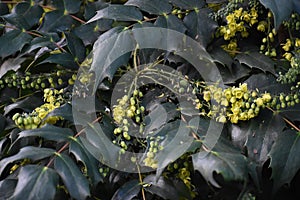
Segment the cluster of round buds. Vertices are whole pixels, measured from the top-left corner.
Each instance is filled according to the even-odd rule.
[[[241,3],[244,3],[244,0],[230,0],[225,6],[220,8],[220,6],[219,4],[211,3],[208,4],[209,7],[214,8],[212,9],[219,8],[216,12],[210,14],[210,17],[216,21],[220,19],[225,17],[226,16],[230,13],[231,13],[235,10],[239,8]]]
[[[180,19],[182,19],[191,11],[187,10],[183,10],[178,8],[174,8],[171,13],[173,14],[171,15],[175,15]]]
[[[276,48],[275,50],[274,45],[277,45],[273,42],[275,41],[275,37],[277,34],[277,33],[274,27],[272,30],[272,21],[273,16],[271,12],[269,11],[267,15],[267,19],[265,20],[263,20],[258,23],[257,30],[264,33],[265,35],[266,36],[262,39],[262,43],[260,47],[260,53],[262,53],[270,57],[276,57],[277,55]]]
[[[117,100],[118,104],[114,106],[113,111],[113,118],[117,126],[114,130],[114,134],[117,138],[112,143],[117,144],[121,147],[120,154],[123,154],[128,148],[128,143],[131,139],[131,137],[129,133],[129,129],[130,129],[132,125],[130,122],[134,121],[135,124],[138,124],[139,128],[139,133],[142,133],[144,130],[144,125],[143,123],[145,110],[144,106],[140,106],[140,100],[143,96],[142,92],[138,90],[134,90],[132,95],[130,98],[128,95],[124,95],[122,98]]]
[[[30,72],[26,72],[25,74],[18,73],[12,72],[14,73],[9,73],[0,79],[0,89],[2,89],[6,87],[13,88],[17,88],[25,90],[27,89],[32,90],[36,90],[43,89],[47,87],[60,88],[66,85],[66,79],[68,79],[68,77],[71,77],[71,80],[74,75],[72,76],[73,72],[72,71],[64,70],[59,70],[57,71],[52,73],[46,74],[31,74]]]
[[[155,157],[158,151],[163,149],[163,148],[160,144],[164,137],[158,136],[156,137],[150,137],[150,141],[148,151],[146,154],[146,158],[143,160],[143,164],[144,162],[145,166],[147,166],[152,168],[155,169],[158,167],[158,163],[156,159],[155,161]]]
[[[299,14],[295,12],[296,13],[292,13],[290,18],[287,20],[283,22],[283,25],[290,29],[290,30],[294,30],[299,31],[300,29],[300,16]]]
[[[289,94],[287,95],[282,93],[278,96],[273,98],[271,105],[274,108],[278,110],[283,109],[287,107],[295,106],[295,104],[300,103],[299,96],[299,95],[295,93],[293,94]]]
[[[228,121],[228,120],[232,123],[237,123],[240,121],[244,121],[253,118],[259,114],[261,108],[269,105],[272,100],[272,96],[268,93],[264,93],[259,95],[257,91],[249,91],[246,83],[244,83],[239,85],[239,87],[230,87],[224,90],[220,88],[213,85],[211,86],[207,86],[206,90],[203,93],[203,98],[209,106],[209,112],[206,114],[210,117],[215,118],[219,122],[224,123]],[[211,104],[210,103],[211,101],[216,102]]]
[[[36,108],[30,113],[26,113],[20,114],[21,113],[16,113],[12,118],[17,126],[21,129],[35,129],[47,123],[51,124],[55,124],[58,120],[62,119],[61,117],[57,116],[51,116],[47,117],[48,114],[55,109],[59,107],[63,103],[65,103],[65,100],[62,95],[63,95],[63,90],[59,91],[55,89],[50,89],[48,88],[44,90],[44,104]]]

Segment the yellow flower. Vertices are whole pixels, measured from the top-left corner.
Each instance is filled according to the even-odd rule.
[[[263,32],[265,32],[266,31],[267,23],[266,21],[260,21],[257,27],[257,30]]]
[[[283,58],[284,56],[286,60],[291,61],[292,55],[293,54],[287,52],[283,54]]]
[[[247,83],[242,83],[244,84],[240,84],[239,87],[243,92],[248,92]]]
[[[238,99],[241,99],[243,97],[244,93],[241,88],[235,88],[235,86],[232,90],[232,94]]]
[[[250,25],[253,25],[259,21],[255,18],[251,18],[250,23]]]
[[[295,41],[295,45],[296,47],[300,47],[300,39],[298,38],[296,38]]]
[[[238,115],[232,114],[229,116],[230,118],[231,123],[238,123],[239,118]]]
[[[260,98],[255,99],[257,100],[255,101],[258,107],[263,106],[264,102],[262,98],[258,97]]]
[[[246,29],[244,25],[244,22],[239,22],[241,23],[236,24],[236,30],[240,32],[247,30]]]
[[[227,100],[230,100],[232,96],[231,88],[227,88],[226,90],[225,88],[224,94]]]
[[[282,47],[282,49],[286,50],[284,51],[289,51],[289,50],[292,45],[292,43],[290,39],[287,39],[286,42]]]
[[[225,98],[224,97],[221,101],[221,105],[225,106],[226,108],[229,104],[229,103],[227,99]]]
[[[246,22],[250,22],[251,18],[250,14],[248,12],[244,11],[241,19]]]
[[[222,123],[226,123],[227,120],[225,116],[223,115],[222,115],[218,117],[217,120],[218,122]]]
[[[247,31],[243,31],[242,33],[241,31],[241,35],[243,38],[247,38],[249,35],[249,33]]]
[[[211,96],[210,91],[205,91],[204,90],[203,95],[204,100],[208,102],[209,100],[210,102]]]
[[[248,120],[248,116],[246,112],[242,112],[241,114],[240,112],[239,119],[240,120],[244,120],[242,121]]]
[[[234,11],[234,15],[236,18],[240,18],[242,14],[243,8],[239,8],[239,9]]]
[[[270,102],[272,98],[270,94],[271,93],[267,93],[263,94],[262,98],[264,102]]]
[[[219,29],[219,31],[223,36],[226,32],[226,27],[225,26],[221,26]]]
[[[226,19],[228,24],[233,23],[235,22],[235,18],[233,14],[230,14],[226,16]]]
[[[257,11],[255,7],[252,7],[250,13],[250,14],[252,18],[257,18],[258,16],[258,15]]]

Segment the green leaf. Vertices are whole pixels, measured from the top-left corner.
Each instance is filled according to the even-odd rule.
[[[25,158],[30,159],[33,161],[35,161],[43,159],[52,155],[54,155],[55,151],[55,150],[47,148],[42,148],[30,146],[26,146],[28,147],[24,147],[15,155],[5,158],[0,161],[0,176],[3,172],[3,171],[8,164],[11,163],[12,163],[18,160],[25,159]]]
[[[83,2],[79,0],[53,0],[53,5],[58,9],[63,10],[69,14],[73,14],[79,12],[81,3]]]
[[[206,180],[216,187],[221,187],[215,180],[213,176],[213,172],[215,172],[222,175],[225,181],[245,181],[248,175],[247,164],[247,158],[239,153],[214,152],[210,153],[204,152],[199,152],[199,153],[192,155],[194,169],[199,171]]]
[[[274,18],[274,23],[276,28],[279,28],[280,24],[285,20],[289,18],[294,9],[294,5],[299,5],[298,2],[298,0],[284,0],[286,1],[278,0],[260,0],[261,4],[262,4],[267,8],[268,8],[272,11]],[[298,8],[299,10],[299,7],[295,7]]]
[[[72,24],[74,24],[74,21],[70,15],[65,15],[63,10],[53,10],[55,11],[47,12],[44,18],[43,24],[41,28],[40,27],[40,31],[45,33],[50,32],[57,32],[55,31],[61,32],[71,28]]]
[[[215,21],[211,19],[208,15],[211,11],[207,9],[201,9],[197,12],[193,11],[194,12],[191,12],[185,17],[183,21],[185,26],[188,28],[188,32],[187,30],[188,35],[200,42],[200,44],[204,46],[205,48],[209,44],[212,38],[214,32],[218,25]]]
[[[79,66],[78,65],[75,61],[75,59],[70,53],[64,52],[65,53],[52,54],[46,59],[39,63],[40,64],[49,63],[58,64],[63,66],[68,69],[78,69]]]
[[[279,111],[278,111],[280,115],[281,115],[289,119],[289,120],[296,121],[300,121],[300,104],[296,104],[295,106],[288,107],[283,109],[282,107]]]
[[[6,115],[12,111],[14,109],[21,109],[26,112],[30,112],[34,109],[39,106],[43,103],[41,98],[36,96],[31,96],[19,101],[18,101],[15,103],[10,104],[4,107],[4,115]]]
[[[37,4],[32,5],[31,3],[27,2],[21,2],[16,5],[10,14],[2,16],[7,22],[16,26],[21,29],[25,29],[27,30],[31,28],[35,25],[39,24],[39,21],[42,16],[43,12],[43,9]]]
[[[24,54],[29,53],[39,48],[43,47],[47,47],[51,49],[55,49],[57,46],[56,47],[55,43],[59,42],[60,38],[59,38],[58,34],[54,33],[53,34],[49,33],[51,34],[43,34],[43,37],[37,37],[32,40],[28,46],[24,48]],[[49,49],[46,50],[50,51]]]
[[[89,183],[87,179],[81,172],[78,168],[78,167],[70,157],[66,155],[62,154],[58,154],[55,158],[54,163],[54,167],[55,169],[62,179],[71,197],[78,199],[86,199],[86,197],[90,195]]]
[[[155,22],[154,24],[159,27],[168,28],[168,29],[172,29],[179,32],[184,33],[187,29],[183,23],[179,18],[174,15],[168,15],[167,17],[165,16],[159,16]]]
[[[21,51],[22,48],[31,41],[32,37],[28,34],[27,33],[20,30],[11,30],[0,37],[0,42],[1,46],[0,47],[0,57],[3,58],[13,54],[19,51]]]
[[[79,60],[77,61],[82,62],[86,56],[85,57],[86,50],[82,40],[76,36],[76,35],[72,33],[69,33],[65,35],[67,40],[68,46],[67,46],[74,58],[74,60]]]
[[[285,127],[285,124],[281,116],[277,114],[274,114],[270,111],[261,111],[260,115],[256,118],[251,120],[247,123],[242,124],[238,125],[232,125],[231,133],[231,137],[234,144],[238,145],[242,149],[246,146],[249,158],[255,162],[260,166],[261,166],[266,162],[268,158],[268,154],[270,151],[274,142],[278,140],[278,137],[282,132]]]
[[[22,57],[18,57],[16,58],[10,58],[4,61],[0,68],[0,78],[2,78],[5,74],[11,70],[16,71],[20,68],[22,63],[27,59]]]
[[[13,195],[15,188],[17,184],[17,180],[16,179],[12,179],[6,178],[8,179],[5,179],[1,181],[0,182],[0,198],[3,199],[8,199]]]
[[[245,82],[246,83],[247,83],[249,91],[250,90],[254,90],[258,89],[260,92],[264,92],[266,91],[271,93],[272,94],[277,95],[283,92],[284,93],[289,93],[290,91],[290,86],[286,84],[280,84],[273,75],[269,74],[266,74],[261,73],[257,74],[254,74],[248,78]]]
[[[110,4],[109,6],[98,11],[97,10],[97,14],[91,19],[86,23],[89,23],[95,21],[99,19],[105,18],[106,19],[112,19],[118,21],[139,21],[143,19],[143,16],[139,9],[133,6],[118,5],[114,5]]]
[[[147,184],[149,184],[150,185],[144,188],[146,191],[159,196],[164,199],[173,199],[171,200],[179,199],[179,197],[178,190],[174,187],[173,182],[162,176],[160,176],[158,180],[157,180],[155,175],[148,175],[148,176],[144,178],[143,182]]]
[[[86,168],[87,173],[93,184],[95,185],[102,181],[102,178],[99,172],[99,166],[98,168],[99,163],[89,152],[83,144],[79,138],[73,138],[70,143],[69,150],[69,152],[73,154],[75,157],[77,161],[81,161],[84,165]]]
[[[224,66],[225,67],[227,67],[230,71],[231,73],[232,69],[231,67],[233,63],[233,59],[231,57],[226,51],[219,47],[218,47],[216,48],[215,48],[210,51],[209,52],[212,57],[214,61],[215,62],[220,64]]]
[[[25,130],[21,132],[20,132],[18,137],[19,139],[21,138],[35,136],[41,137],[45,139],[59,142],[71,140],[71,139],[69,138],[73,136],[73,132],[71,129],[67,128],[62,128],[58,127],[48,124],[47,124],[41,128],[34,129],[30,130]]]
[[[269,156],[271,159],[270,166],[272,169],[272,178],[274,182],[274,190],[277,191],[279,187],[287,183],[289,184],[300,168],[300,159],[299,155],[300,151],[300,145],[299,134],[291,130],[287,130],[280,135],[276,141],[269,154]]]
[[[158,165],[158,168],[156,174],[157,179],[161,174],[164,169],[168,164],[173,162],[179,158],[182,155],[187,152],[187,151],[193,142],[194,138],[188,134],[190,134],[190,128],[188,128],[187,124],[184,123],[180,120],[176,120],[175,122],[171,122],[166,125],[158,134],[159,135],[164,135],[166,138],[160,145],[164,148],[158,152],[155,156],[154,160],[156,160]]]
[[[55,194],[56,192],[56,188],[59,182],[59,177],[58,175],[53,169],[46,167],[38,165],[27,165],[23,167],[22,167],[18,175],[18,182],[14,193],[12,197],[11,198],[16,200],[31,199],[39,200],[50,199],[54,199]]]
[[[249,52],[245,53],[239,54],[234,58],[237,60],[242,64],[244,64],[251,68],[256,68],[261,70],[264,72],[269,72],[275,75],[276,74],[274,66],[275,64],[273,60],[265,55],[258,52]]]
[[[174,5],[182,9],[188,10],[192,10],[196,8],[200,9],[201,8],[205,6],[205,1],[203,0],[187,0],[189,1],[183,0],[169,0],[169,2],[170,2]]]
[[[106,31],[112,28],[112,26],[113,20],[109,19],[101,19],[94,22],[87,24],[85,24],[75,28],[74,30],[74,34],[78,36],[83,42],[86,46],[87,45],[94,43],[102,32]]]
[[[130,5],[135,6],[146,12],[150,13],[148,14],[158,15],[167,14],[171,12],[172,11],[172,7],[171,4],[169,4],[167,0],[128,0],[125,5]]]
[[[116,191],[111,199],[114,200],[130,200],[137,196],[141,189],[141,186],[138,180],[132,180],[127,182],[123,185]]]

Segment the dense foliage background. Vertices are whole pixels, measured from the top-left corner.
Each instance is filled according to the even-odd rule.
[[[0,146],[0,199],[197,199],[299,199],[300,167],[299,116],[300,18],[300,3],[296,0],[124,0],[101,1],[91,0],[17,0],[0,2]],[[107,67],[94,64],[113,54],[105,42],[112,36],[147,27],[154,27],[170,29],[186,35],[198,42],[209,62],[216,65],[224,85],[206,82],[190,63],[182,58],[178,52],[158,49],[139,49],[137,43],[132,52],[121,54],[117,60]],[[125,151],[146,152],[140,164],[135,157],[125,158],[136,165],[137,173],[127,173],[104,165],[101,158],[105,157],[122,158]],[[119,79],[133,69],[144,78],[155,77],[154,83],[139,87],[133,82],[118,95],[119,101],[111,97]],[[77,110],[78,119],[74,120],[74,99],[86,99],[95,96],[97,119],[86,124],[87,118],[79,116],[89,116],[92,110]],[[221,134],[212,132],[219,137],[212,150],[207,147],[205,141],[206,133],[211,123],[222,129]],[[168,149],[166,144],[171,141],[180,125],[180,131],[187,137],[178,139],[192,138],[187,148],[179,142]],[[95,123],[100,124],[107,138],[121,150],[113,152],[103,150],[101,141],[105,141]],[[185,99],[193,107],[192,112],[179,102],[179,97],[184,98],[192,93],[194,97]],[[126,48],[133,44],[118,37],[113,46],[121,44]],[[156,35],[149,31],[144,39],[156,44]],[[169,65],[173,72],[158,69],[159,64]],[[151,169],[146,174],[138,171],[142,165]],[[139,69],[136,65],[153,63],[144,69]],[[140,139],[136,136],[143,132],[147,137]],[[170,82],[172,87],[163,87],[165,82]],[[179,41],[167,40],[171,46]],[[152,120],[164,116],[166,121]],[[200,122],[194,119],[200,115]],[[217,74],[211,73],[212,80]]]

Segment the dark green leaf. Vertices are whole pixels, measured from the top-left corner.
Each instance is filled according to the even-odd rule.
[[[231,73],[232,69],[231,67],[233,63],[233,59],[231,57],[226,51],[219,47],[220,48],[215,48],[209,52],[212,57],[214,60],[214,62],[216,62],[228,68]]]
[[[6,123],[6,119],[1,113],[0,116],[0,135],[5,128]],[[0,147],[0,151],[1,153],[1,149]]]
[[[71,140],[70,137],[73,136],[73,131],[70,129],[66,128],[62,128],[47,124],[41,128],[30,130],[25,130],[19,133],[19,138],[34,136],[42,137],[42,138],[59,142]]]
[[[246,52],[248,53],[238,54],[235,58],[242,64],[244,64],[251,68],[256,68],[261,70],[264,72],[269,72],[273,74],[275,74],[276,73],[274,67],[275,64],[273,60],[265,55],[258,52]]]
[[[254,90],[258,89],[260,92],[264,92],[266,91],[271,93],[272,94],[277,95],[283,92],[284,93],[288,93],[290,90],[290,86],[288,85],[280,84],[273,75],[260,73],[261,74],[255,74],[249,77],[245,82],[246,83],[247,83],[249,91],[250,90]]]
[[[43,47],[47,47],[51,49],[53,49],[57,47],[55,44],[55,42],[58,42],[60,38],[59,39],[58,35],[55,33],[51,34],[44,34],[43,37],[37,37],[32,40],[27,48],[24,48],[24,54],[29,53],[39,48]],[[48,51],[50,51],[49,49]]]
[[[25,159],[25,158],[30,159],[33,161],[41,160],[41,159],[54,155],[55,151],[55,150],[47,148],[42,148],[30,146],[28,146],[21,149],[20,150],[17,154],[3,159],[0,162],[0,176],[3,172],[3,171],[8,164],[14,162],[18,160]]]
[[[247,147],[248,156],[261,167],[268,158],[268,154],[272,146],[282,132],[285,126],[285,124],[281,116],[277,114],[273,114],[272,112],[268,111],[261,111],[260,115],[256,118],[249,121],[248,123],[239,125],[232,125],[231,136],[234,143],[242,148],[245,146]]]
[[[190,13],[183,20],[185,25],[188,29],[188,35],[200,42],[200,44],[204,46],[205,47],[208,45],[212,38],[214,32],[218,25],[215,21],[208,17],[208,15],[211,11],[207,9],[201,9],[197,12],[194,11]]]
[[[27,59],[22,57],[18,57],[16,58],[10,58],[3,62],[3,63],[0,68],[0,78],[2,78],[5,74],[11,70],[16,71],[20,68],[22,63]]]
[[[60,31],[58,32],[64,31],[70,28],[74,22],[74,21],[70,15],[65,15],[63,10],[53,10],[55,11],[47,12],[44,18],[43,24],[40,30],[41,32],[45,32],[45,33],[49,32],[53,32]]]
[[[110,4],[109,6],[97,11],[97,13],[93,18],[88,21],[88,23],[95,21],[99,19],[105,18],[106,19],[111,19],[119,21],[138,21],[142,20],[143,16],[139,9],[133,6],[118,5],[114,5]]]
[[[177,121],[169,123],[157,134],[161,135],[165,135],[166,139],[160,145],[164,148],[158,152],[154,159],[156,160],[158,164],[158,168],[156,174],[157,179],[161,174],[163,170],[168,164],[173,162],[176,160],[187,151],[193,142],[194,138],[190,135],[190,131],[191,131],[185,123],[180,120],[177,120]]]
[[[66,33],[67,44],[68,42],[68,47],[70,51],[74,58],[74,60],[78,60],[80,62],[84,61],[86,50],[82,40],[76,36],[76,35],[72,33],[68,33],[67,35]]]
[[[90,2],[85,6],[84,17],[87,20],[91,19],[96,13],[97,10],[100,10],[108,6],[109,5],[105,2],[101,1],[97,1],[95,2]]]
[[[157,180],[155,176],[156,175],[148,175],[148,176],[144,178],[143,182],[150,185],[147,187],[145,187],[145,190],[151,193],[159,196],[163,198],[164,199],[170,199],[175,200],[179,199],[180,196],[179,196],[178,192],[171,181],[162,176]]]
[[[272,12],[274,16],[274,20],[275,26],[277,29],[283,21],[289,18],[290,15],[294,9],[294,4],[297,5],[297,1],[299,0],[284,0],[286,1],[278,0],[260,0],[260,1],[265,7],[270,9]]]
[[[112,198],[112,200],[130,200],[137,196],[141,189],[141,186],[138,180],[132,180],[127,182],[118,189],[114,194]]]
[[[172,8],[171,4],[169,4],[167,0],[130,0],[126,2],[126,5],[130,5],[135,6],[139,8],[144,11],[148,12],[150,14],[158,15],[167,14],[171,12]]]
[[[18,101],[15,103],[9,104],[9,105],[4,107],[4,115],[6,115],[14,109],[21,109],[25,111],[26,112],[30,112],[34,109],[39,106],[43,103],[41,98],[36,96],[30,96],[32,97],[28,97],[20,101]]]
[[[18,182],[14,193],[12,197],[10,198],[17,200],[32,199],[39,200],[50,199],[48,200],[54,199],[54,197],[56,192],[56,188],[58,184],[59,180],[59,176],[58,175],[53,169],[46,167],[38,165],[27,165],[23,167],[22,167],[18,175]]]
[[[70,143],[69,152],[73,154],[78,162],[79,161],[80,161],[85,165],[87,173],[91,180],[94,185],[98,184],[102,179],[102,178],[99,172],[99,166],[98,168],[99,161],[98,161],[93,157],[82,143],[80,139],[77,138],[76,140],[74,137]]]
[[[53,0],[53,5],[58,9],[63,10],[69,14],[73,14],[78,12],[80,10],[80,6],[82,2],[79,0]]]
[[[108,30],[113,27],[112,26],[113,20],[109,19],[101,19],[91,23],[82,25],[74,29],[74,34],[78,36],[83,42],[86,46],[87,45],[94,43],[97,39],[101,32]]]
[[[296,121],[300,121],[300,104],[295,104],[297,105],[285,108],[282,108],[278,111],[280,115],[281,115],[289,119],[289,120]]]
[[[39,63],[39,64],[48,63],[58,64],[63,66],[68,69],[78,69],[78,65],[75,61],[75,58],[69,53],[68,53],[64,52],[66,53],[52,54],[46,59]]]
[[[281,185],[288,183],[288,185],[300,168],[300,159],[299,155],[300,151],[300,146],[299,133],[289,130],[284,132],[279,136],[271,150],[269,156],[271,159],[270,167],[272,168],[272,178],[274,182],[274,186],[275,192]]]
[[[43,11],[43,10],[39,5],[35,4],[32,5],[31,3],[27,2],[21,2],[16,5],[11,13],[2,17],[10,23],[20,28],[21,29],[25,29],[27,30],[38,24],[41,17],[42,17]]]
[[[55,158],[54,163],[54,167],[55,169],[62,179],[71,197],[78,199],[86,199],[86,197],[90,195],[89,183],[87,179],[81,172],[78,168],[78,167],[70,157],[66,155],[62,154],[58,154]]]
[[[0,57],[4,58],[5,57],[13,54],[19,51],[21,51],[22,48],[31,41],[32,37],[28,34],[27,33],[20,30],[13,30],[6,33],[2,36],[0,38],[0,45],[1,43],[0,50]]]
[[[165,16],[159,16],[155,22],[154,24],[159,27],[168,28],[168,29],[172,29],[179,32],[184,33],[187,29],[184,25],[182,21],[178,19],[179,18],[174,15],[168,15],[167,17]]]
[[[203,0],[187,0],[189,1],[183,0],[169,0],[171,3],[178,7],[182,9],[191,10],[192,10],[196,8],[200,9],[201,8],[205,6],[205,1]]]
[[[247,166],[247,158],[239,153],[216,152],[210,153],[204,152],[200,152],[192,156],[194,169],[199,171],[206,180],[216,187],[221,187],[215,180],[213,176],[213,172],[216,172],[217,174],[221,174],[226,181],[246,181],[248,173]]]
[[[17,180],[15,179],[7,179],[9,178],[5,179],[1,181],[0,182],[0,198],[4,200],[7,199],[8,199],[13,195],[15,188],[17,184]]]

